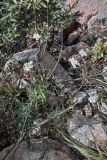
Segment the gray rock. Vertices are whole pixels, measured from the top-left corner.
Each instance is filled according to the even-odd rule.
[[[19,63],[23,63],[23,64],[28,62],[33,61],[33,64],[35,68],[38,68],[39,67],[38,63],[39,65],[38,60],[38,56],[39,50],[35,48],[35,49],[26,50],[21,52],[15,53],[12,58],[13,59],[10,59],[6,62],[3,70],[5,71],[10,70],[12,70],[15,66],[16,65]]]
[[[90,89],[86,91],[89,97],[88,99],[91,104],[96,104],[98,99],[97,89]]]
[[[88,24],[88,28],[92,28],[96,23],[98,26],[98,22],[107,27],[107,1],[105,1],[105,2],[102,6],[100,10],[97,15],[93,16],[89,21]]]
[[[74,103],[83,104],[86,102],[87,98],[87,96],[85,92],[78,92],[74,97],[73,101]]]
[[[73,94],[75,89],[76,89],[76,86],[74,82],[71,77],[65,69],[58,63],[57,62],[53,56],[51,55],[46,51],[43,57],[41,54],[41,64],[42,62],[44,68],[44,65],[47,71],[48,71],[48,75],[51,75],[52,77],[55,81],[56,85],[62,89],[64,89],[66,93],[67,92],[71,94],[71,95]]]
[[[75,4],[72,9],[73,12],[77,12],[77,11],[81,13],[83,15],[79,17],[79,21],[81,24],[85,24],[86,26],[88,23],[88,29],[93,28],[95,25],[95,27],[99,27],[100,24],[100,28],[102,24],[107,27],[107,8],[106,10],[107,6],[107,0],[93,0],[95,1],[91,0],[79,0],[75,2]],[[72,3],[70,0],[71,5],[72,7]]]
[[[107,104],[103,102],[102,103],[102,104],[100,108],[99,107],[99,111],[103,114],[107,116]]]
[[[107,82],[107,66],[104,66],[102,73],[103,79],[104,77],[105,82]]]
[[[74,118],[68,120],[68,124],[67,128],[70,135],[72,137],[79,142],[87,146],[92,148],[96,148],[96,143],[97,141],[97,145],[102,148],[106,148],[105,147],[107,144],[107,134],[105,130],[105,125],[102,124],[102,122],[98,121],[95,119],[88,119],[88,122],[87,119],[84,117],[83,116]]]
[[[81,41],[89,45],[90,46],[94,45],[96,41],[97,37],[97,33],[93,33],[92,31],[87,31],[89,32],[85,31],[81,34],[80,41]]]
[[[60,105],[64,104],[66,98],[67,97],[63,94],[56,95],[55,93],[48,90],[47,90],[46,94],[44,95],[46,95],[46,99],[49,106],[54,107],[60,106]]]
[[[74,41],[78,39],[80,35],[80,32],[76,32],[72,33],[69,35],[67,44],[68,46],[72,45]]]
[[[34,61],[38,62],[38,55],[39,51],[36,47],[35,49],[26,50],[21,52],[19,52],[13,55],[13,60],[15,60],[19,62],[23,62],[24,63],[25,62]]]
[[[62,58],[67,61],[68,61],[69,58],[73,56],[78,54],[80,50],[86,50],[86,48],[88,48],[87,44],[83,42],[81,42],[76,45],[69,46],[65,48],[62,52]]]
[[[12,151],[11,154],[5,159],[8,160],[12,160],[12,157],[13,159],[14,160],[41,160],[39,159],[46,160],[77,160],[77,159],[74,155],[72,156],[73,155],[70,156],[69,150],[63,145],[55,141],[51,140],[45,140],[43,144],[43,142],[37,142],[34,140],[32,140],[31,143],[31,147],[28,147],[26,143],[27,142],[22,142],[17,149],[13,157],[13,154],[12,156]],[[13,145],[9,147],[0,152],[0,159],[2,160],[4,156],[12,150]]]
[[[46,94],[46,98],[48,105],[52,107],[53,105],[54,107],[58,106],[58,99],[55,93],[53,92],[47,91]]]
[[[63,67],[58,63],[57,62],[54,58],[54,57],[49,54],[45,47],[46,46],[43,46],[40,53],[39,54],[39,50],[35,48],[36,49],[32,49],[21,52],[14,54],[11,60],[8,60],[8,61],[5,65],[4,69],[5,71],[12,68],[13,66],[14,68],[15,63],[18,62],[24,63],[28,62],[33,61],[33,64],[36,69],[36,70],[40,70],[42,68],[43,70],[46,69],[48,73],[48,75],[54,79],[56,84],[59,88],[60,85],[64,90],[65,88],[65,91],[71,93],[69,94],[73,94],[73,92],[76,87],[72,79]],[[41,68],[39,67],[39,63],[41,64]],[[38,58],[39,56],[39,60]],[[11,64],[11,68],[10,66]]]

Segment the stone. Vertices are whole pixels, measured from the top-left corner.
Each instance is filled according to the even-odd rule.
[[[96,31],[90,31],[86,30],[85,32],[84,30],[80,37],[80,41],[84,42],[85,43],[89,46],[93,46],[95,43],[98,37],[97,33],[93,33]]]
[[[75,155],[70,155],[70,153],[68,149],[63,145],[55,141],[51,140],[45,140],[44,142],[40,141],[36,142],[33,138],[31,141],[31,147],[28,147],[26,143],[26,142],[23,141],[19,146],[14,154],[14,156],[12,155],[12,151],[11,154],[5,159],[8,160],[12,160],[13,157],[13,160],[41,160],[39,159],[46,160],[66,160],[64,159],[69,160],[78,160]],[[10,150],[11,152],[13,146],[11,146],[7,148],[0,152],[0,159],[2,160],[5,156]]]
[[[99,107],[99,111],[103,114],[107,116],[107,104],[103,102],[102,103],[102,104],[100,108]]]
[[[105,82],[107,82],[107,66],[104,66],[102,73],[101,73],[103,77]]]
[[[48,77],[52,77],[58,87],[62,85],[65,90],[66,88],[66,92],[70,92],[68,93],[73,94],[73,90],[76,88],[75,84],[73,80],[66,70],[57,62],[53,56],[49,54],[49,53],[45,47],[45,44],[42,48],[40,53],[39,54],[39,50],[36,48],[20,52],[17,53],[13,55],[12,59],[7,62],[4,68],[5,72],[7,67],[7,70],[11,69],[13,67],[14,69],[14,65],[17,65],[16,62],[19,63],[25,64],[27,63],[34,62],[31,64],[29,64],[35,67],[33,68],[37,70],[44,69],[48,72]],[[39,63],[41,64],[41,68],[40,69]]]
[[[36,48],[28,50],[27,50],[20,52],[14,54],[12,59],[15,61],[15,60],[22,63],[26,62],[35,61],[36,61],[37,64],[38,60],[38,56],[39,50]]]
[[[69,61],[67,60],[74,55],[77,55],[78,54],[80,50],[86,50],[86,48],[88,48],[87,44],[83,42],[81,42],[76,45],[69,46],[65,48],[62,52],[62,57],[65,61]]]
[[[88,25],[88,29],[93,28],[95,24],[96,25],[97,25],[98,28],[100,24],[100,27],[103,23],[103,26],[107,27],[107,8],[106,10],[107,6],[107,0],[93,0],[95,1],[91,0],[78,0],[75,4],[75,1],[72,7],[72,1],[70,2],[69,0],[69,4],[71,4],[72,8],[72,12],[81,12],[79,13],[83,15],[79,17],[79,22],[82,24]]]
[[[67,92],[71,94],[71,95],[75,92],[73,92],[76,88],[76,86],[73,80],[66,70],[56,61],[54,57],[47,52],[46,51],[43,57],[41,54],[41,62],[43,65],[43,69],[45,65],[45,67],[48,72],[49,77],[52,77],[58,87],[61,87],[61,89],[65,89],[66,91]]]
[[[47,90],[47,92],[45,93],[47,104],[51,107],[56,107],[64,104],[65,103],[66,95],[62,94],[56,95],[55,92],[54,92]]]
[[[75,103],[82,104],[86,103],[87,99],[87,97],[86,93],[81,91],[82,92],[78,92],[74,97],[73,102]]]
[[[89,102],[92,104],[96,104],[98,99],[98,97],[97,90],[95,89],[90,89],[86,91],[89,97],[88,98]]]
[[[33,49],[27,50],[13,54],[13,57],[6,62],[3,70],[6,71],[12,70],[15,66],[16,65],[18,65],[18,63],[24,63],[22,64],[26,63],[25,64],[29,62],[33,62],[32,65],[34,65],[35,68],[38,68],[39,65],[38,60],[38,56],[39,50],[37,48]]]
[[[79,39],[80,34],[81,33],[77,31],[75,32],[70,34],[68,38],[68,42],[65,44],[68,46],[72,46],[70,45],[74,44],[75,41]]]
[[[46,99],[47,103],[50,107],[57,107],[58,105],[58,98],[55,93],[48,90],[45,95],[46,95]]]
[[[96,28],[100,23],[101,27],[103,27],[104,25],[106,29],[107,25],[107,1],[104,1],[104,4],[102,1],[103,4],[97,15],[93,16],[88,22],[88,27],[89,29],[94,27],[94,26],[95,24],[96,26],[95,25]],[[99,7],[100,7],[100,6],[99,5]],[[103,26],[102,26],[102,25],[103,25]]]
[[[107,126],[106,126],[101,122],[93,118],[89,119],[88,117],[88,120],[83,116],[82,115],[80,116],[69,119],[67,125],[67,129],[69,133],[70,136],[79,142],[87,146],[88,147],[93,148],[97,148],[96,145],[96,141],[98,146],[104,149],[107,145],[107,131],[105,129]]]

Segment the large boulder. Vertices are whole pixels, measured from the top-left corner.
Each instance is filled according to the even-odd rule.
[[[33,138],[31,141],[31,147],[27,147],[29,146],[25,143],[27,142],[22,142],[19,146],[14,154],[13,155],[14,149],[11,148],[14,146],[11,146],[7,148],[0,152],[0,159],[2,160],[5,156],[6,158],[6,160],[13,160],[11,159],[16,160],[41,160],[39,159],[46,160],[78,160],[75,155],[70,154],[69,150],[63,145],[55,141],[51,140],[45,140],[44,142],[38,141],[40,142],[36,142]]]
[[[87,146],[87,147],[94,148],[96,149],[97,147],[98,146],[103,149],[106,147],[107,147],[107,126],[103,124],[101,120],[97,116],[86,119],[86,117],[81,115],[81,116],[76,117],[76,115],[74,118],[70,118],[68,121],[68,126],[67,128],[70,135],[72,137],[79,142]]]
[[[94,27],[94,26],[96,23],[98,28],[98,24],[99,24],[103,25],[102,24],[107,27],[107,0],[93,0],[95,1],[91,0],[68,0],[68,4],[69,3],[71,7],[73,12],[79,12],[83,15],[80,17],[79,18],[79,22],[82,24],[87,24],[88,22],[88,27],[89,29]]]

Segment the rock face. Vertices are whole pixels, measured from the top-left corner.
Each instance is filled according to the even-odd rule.
[[[43,142],[36,142],[33,140],[31,141],[31,145],[30,149],[27,145],[26,142],[22,142],[16,151],[14,155],[14,156],[11,157],[11,155],[9,156],[7,156],[6,160],[12,160],[13,157],[13,160],[41,160],[39,159],[46,160],[79,160],[74,156],[70,156],[69,150],[64,146],[61,144],[55,141],[51,140],[45,140],[44,144]],[[4,150],[0,152],[0,159],[2,160],[9,151],[11,151],[12,146],[9,147]]]
[[[90,119],[88,117],[88,122],[87,119],[86,120],[84,116],[78,116],[80,117],[73,118],[68,120],[68,131],[71,137],[72,137],[79,142],[87,146],[92,148],[96,148],[96,142],[99,147],[104,148],[107,146],[107,135],[106,128],[98,118],[98,121],[96,117],[94,117]]]
[[[68,2],[72,8],[72,11],[75,12],[79,11],[82,15],[79,19],[79,22],[82,24],[87,24],[88,22],[88,28],[92,28],[96,23],[100,23],[107,27],[107,0],[93,0],[95,1],[91,0],[79,0],[75,1],[70,1]]]

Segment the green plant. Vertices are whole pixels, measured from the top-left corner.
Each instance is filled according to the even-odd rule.
[[[107,103],[107,85],[104,85],[103,83],[102,88],[99,94],[99,100],[100,102],[104,102]]]
[[[14,123],[17,129],[17,133],[19,138],[24,137],[22,136],[27,134],[25,133],[30,130],[33,124],[33,121],[37,121],[39,118],[39,111],[40,107],[44,107],[42,106],[44,105],[46,100],[45,97],[45,91],[47,90],[48,84],[46,81],[42,80],[39,80],[37,81],[27,88],[26,92],[20,89],[14,87],[14,88],[8,84],[9,85],[0,84],[0,109],[4,110],[5,114],[10,112],[10,109],[13,114],[8,116],[10,117],[10,122],[10,124],[12,119],[13,121],[13,117],[10,116],[13,116],[14,114]],[[1,117],[3,122],[5,119],[3,121],[3,117]],[[23,93],[23,97],[22,95]],[[5,111],[6,109],[6,113]]]
[[[93,48],[92,51],[92,59],[94,62],[98,60],[102,59],[106,60],[107,56],[107,41],[105,42],[99,42],[98,44],[96,43]]]
[[[97,44],[95,44],[92,51],[93,53],[92,58],[94,62],[97,60],[98,60],[104,57],[104,53],[103,53],[101,45]]]
[[[29,132],[29,131],[32,127],[34,121],[38,121],[39,117],[39,111],[37,110],[41,109],[38,107],[43,107],[43,104],[44,106],[46,100],[45,97],[45,93],[47,89],[48,85],[48,83],[44,81],[40,80],[39,80],[33,84],[29,87],[27,89],[27,97],[28,97],[26,102],[24,103],[20,103],[20,106],[18,110],[18,129],[20,133],[20,137],[22,136],[25,131]]]
[[[74,18],[71,13],[70,13],[64,9],[62,9],[62,1],[60,0],[6,0],[2,0],[4,1],[0,2],[1,7],[0,11],[0,18],[1,16],[0,22],[1,26],[0,27],[0,47],[4,48],[8,48],[7,49],[8,52],[11,47],[10,43],[11,44],[15,44],[20,37],[22,37],[21,41],[23,41],[23,37],[33,37],[35,34],[36,40],[40,39],[40,42],[46,42],[50,36],[51,32],[56,27],[61,29],[65,26],[67,22]],[[43,80],[40,79],[23,91],[23,89],[15,88],[14,86],[14,88],[9,84],[5,84],[7,85],[1,84],[0,87],[0,105],[1,105],[0,109],[3,108],[7,111],[5,114],[9,111],[12,113],[10,117],[13,116],[13,117],[10,121],[14,119],[14,122],[16,126],[18,135],[19,137],[23,137],[27,132],[28,130],[28,134],[32,126],[34,121],[38,121],[40,119],[42,122],[45,116],[45,118],[45,122],[49,122],[52,118],[52,120],[58,117],[66,112],[72,108],[73,107],[69,108],[63,110],[63,111],[58,108],[56,110],[52,108],[50,110],[47,106],[47,108],[45,108],[45,101],[46,103],[45,95],[45,91],[46,91],[48,87],[48,83],[47,81],[43,79]],[[69,99],[66,104],[66,105],[70,105],[71,104],[71,100],[69,97]],[[3,51],[1,51],[2,56],[0,57],[6,57],[3,53],[9,54]],[[13,48],[12,50],[12,54],[13,54],[15,50]],[[22,93],[24,93],[24,97],[23,98]],[[45,115],[49,115],[46,118]]]
[[[47,1],[49,0],[25,0],[27,1],[21,0],[18,1],[14,0],[3,0],[3,2],[1,2],[1,9],[0,18],[1,16],[0,22],[1,26],[0,28],[1,32],[0,37],[1,35],[0,44],[0,45],[7,44],[10,42],[14,42],[17,38],[18,37],[20,37],[23,32],[30,34],[28,35],[32,35],[35,33],[39,33],[42,38],[42,39],[46,40],[49,36],[51,34],[49,34],[53,27],[58,26],[56,27],[60,27],[64,26],[65,23],[72,18],[72,15],[70,13],[68,17],[68,12],[65,11],[67,10],[62,10],[62,8],[61,1],[59,0]]]
[[[0,4],[0,45],[1,51],[0,55],[1,67],[2,67],[4,62],[14,53],[24,49],[29,48],[29,45],[31,45],[32,41],[37,44],[40,42],[42,43],[47,42],[48,38],[53,36],[53,31],[55,27],[62,29],[67,23],[69,21],[75,17],[72,14],[62,7],[63,0],[12,0],[3,0]]]

